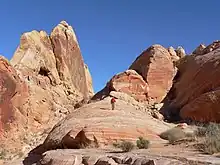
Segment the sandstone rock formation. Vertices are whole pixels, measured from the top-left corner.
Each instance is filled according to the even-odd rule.
[[[200,44],[192,53],[192,54],[197,55],[202,55],[204,50],[206,47],[204,44]]]
[[[181,57],[177,56],[177,54],[174,48],[173,47],[169,47],[168,50],[169,54],[170,52],[171,59],[174,63],[175,62],[179,60],[180,58]]]
[[[178,57],[183,58],[186,54],[184,49],[180,46],[179,47],[178,46],[176,50],[175,50]]]
[[[219,48],[220,46],[220,41],[216,40],[218,41],[215,41],[211,44],[206,47],[204,44],[200,44],[193,52],[192,54],[195,55],[203,55],[213,51]]]
[[[45,141],[43,145],[46,150],[57,148],[68,148],[99,147],[103,147],[106,145],[110,145],[114,142],[123,140],[136,141],[139,136],[141,136],[153,141],[161,141],[158,134],[171,127],[169,125],[165,125],[162,121],[158,121],[143,111],[139,110],[123,101],[117,99],[115,111],[110,109],[110,96],[101,101],[89,104],[77,109],[66,117],[66,118],[57,124],[49,134]]]
[[[38,133],[50,128],[69,113],[73,109],[75,104],[86,98],[87,99],[93,95],[92,80],[88,68],[84,63],[80,50],[79,45],[72,27],[68,25],[65,21],[63,21],[55,27],[49,36],[43,31],[35,31],[24,33],[21,37],[20,44],[10,62],[11,62],[12,66],[1,58],[0,65],[2,69],[1,77],[2,80],[0,86],[2,90],[1,97],[4,102],[1,106],[1,113],[2,111],[0,130],[6,127],[6,123],[17,123],[18,125],[13,127],[13,129],[26,128],[26,131]],[[16,137],[18,142],[25,137]]]
[[[85,65],[85,69],[86,81],[89,94],[89,98],[91,98],[94,94],[93,85],[92,81],[92,77],[89,70],[88,66],[85,64],[84,67]]]
[[[161,102],[165,97],[172,85],[172,81],[176,73],[176,69],[173,63],[175,54],[175,51],[171,48],[169,49],[171,53],[166,49],[160,45],[153,45],[141,54],[132,64],[127,71],[120,73],[116,75],[107,83],[106,87],[95,95],[92,99],[95,100],[99,100],[104,98],[109,95],[110,92],[113,91],[125,93],[131,96],[137,100],[135,101],[144,102],[150,105]]]
[[[25,118],[26,114],[25,108],[25,104],[29,95],[28,90],[28,88],[26,84],[15,69],[14,69],[4,57],[0,57],[0,138],[1,148],[8,147],[11,145],[11,138],[15,139],[20,137],[20,136],[24,131],[24,127],[27,123],[27,119]],[[1,142],[6,142],[7,140],[7,143],[3,143]],[[8,131],[11,129],[11,132]],[[10,133],[13,132],[13,134]]]
[[[211,121],[216,122],[220,122],[219,107],[219,103],[220,99],[219,94],[219,90],[220,84],[218,80],[220,75],[220,69],[219,65],[220,57],[220,49],[216,49],[210,52],[210,49],[206,49],[209,53],[205,54],[201,56],[189,56],[184,58],[178,67],[179,70],[175,79],[176,83],[173,86],[167,98],[170,98],[167,109],[171,116],[176,116],[180,115],[181,118],[186,119],[190,119],[198,121],[204,121],[206,122]],[[213,43],[209,48],[216,44],[218,43]]]
[[[95,98],[108,96],[111,91],[114,91],[124,93],[129,95],[136,99],[138,101],[147,101],[148,97],[147,98],[149,87],[148,89],[148,85],[143,79],[136,71],[132,70],[127,70],[127,71],[120,73],[114,76],[113,77],[107,84],[105,88],[100,92],[96,94],[93,99]]]
[[[150,103],[160,103],[165,97],[167,93],[170,89],[172,86],[172,81],[174,77],[176,72],[173,63],[171,59],[170,54],[167,49],[166,49],[160,45],[153,45],[141,54],[133,63],[129,68],[134,70],[142,76],[148,85],[149,87],[148,98]]]

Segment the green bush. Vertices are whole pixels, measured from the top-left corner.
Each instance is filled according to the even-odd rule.
[[[123,152],[128,152],[134,149],[135,145],[131,142],[127,141],[123,141],[120,143],[113,143],[113,145],[114,147],[122,149]]]
[[[149,140],[144,139],[143,137],[139,137],[139,138],[136,142],[137,147],[140,149],[148,149],[149,148],[149,144],[150,144]]]
[[[176,141],[183,139],[187,137],[187,134],[180,128],[175,127],[175,128],[170,129],[160,134],[160,138],[164,139],[169,141],[169,143],[174,143]]]

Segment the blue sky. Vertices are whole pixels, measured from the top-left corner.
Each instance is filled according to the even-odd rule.
[[[126,70],[129,66],[142,51],[153,44],[161,44],[166,47],[171,46],[177,47],[179,45],[183,46],[188,54],[200,43],[210,44],[213,40],[220,40],[220,12],[219,8],[220,4],[220,0],[178,0],[151,0],[79,0],[39,0],[35,1],[25,0],[1,0],[0,9],[0,18],[1,22],[0,31],[0,54],[10,59],[19,43],[20,37],[22,33],[33,30],[44,30],[50,34],[53,27],[57,25],[61,20],[65,20],[74,27],[79,41],[84,60],[88,65],[93,78],[93,83],[95,91],[100,90],[113,75],[119,72]]]

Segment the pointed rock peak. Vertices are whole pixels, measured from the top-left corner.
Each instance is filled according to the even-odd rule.
[[[155,44],[150,47],[151,48],[164,48],[165,49],[162,45],[158,44]]]
[[[65,21],[63,20],[59,23],[62,25],[67,28],[69,27],[69,24]]]

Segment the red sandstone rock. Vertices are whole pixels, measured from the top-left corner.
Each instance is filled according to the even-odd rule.
[[[14,138],[14,139],[19,138],[19,137],[24,131],[24,127],[27,123],[27,112],[24,107],[25,104],[27,100],[28,94],[28,88],[26,84],[16,71],[9,63],[5,58],[1,57],[0,58],[0,136],[1,140],[0,143],[2,147],[4,147],[9,148],[11,144],[10,140]],[[5,141],[7,141],[7,145],[6,146]]]
[[[110,145],[117,141],[126,140],[135,142],[140,136],[152,141],[161,141],[158,134],[168,129],[169,127],[168,125],[164,125],[162,121],[153,120],[151,116],[147,113],[143,111],[139,110],[123,101],[117,100],[115,110],[111,110],[110,97],[108,97],[101,101],[89,104],[77,109],[66,117],[66,118],[57,124],[49,134],[45,141],[43,145],[46,150],[52,149],[61,146],[65,148],[73,148],[94,147],[98,146],[102,148],[105,145]]]
[[[149,86],[148,99],[149,99],[151,103],[158,103],[162,101],[165,97],[167,93],[170,89],[172,85],[172,81],[174,76],[175,76],[175,69],[169,53],[168,50],[163,47],[159,45],[153,45],[141,54],[133,63],[130,67],[129,69],[132,69],[136,71],[142,76],[148,85]]]
[[[173,86],[171,91],[168,96],[170,99],[170,104],[166,109],[174,115],[179,113],[182,118],[187,119],[191,119],[199,121],[213,121],[220,122],[219,107],[220,106],[219,101],[219,91],[220,83],[219,79],[220,73],[220,49],[217,49],[201,56],[191,56],[185,57],[182,61],[179,66],[179,71],[176,78],[176,82]]]
[[[93,94],[91,75],[89,73],[88,68],[84,63],[80,50],[76,36],[71,26],[70,26],[63,20],[59,25],[54,28],[50,36],[43,31],[35,31],[24,33],[21,37],[20,44],[10,62],[11,62],[12,66],[1,58],[0,64],[1,74],[0,84],[1,90],[0,96],[2,100],[2,104],[0,104],[1,115],[0,130],[1,131],[7,127],[7,131],[19,129],[21,132],[25,128],[26,132],[36,134],[50,128],[68,114],[74,107],[81,100],[90,98]],[[27,138],[24,132],[20,137],[14,136],[17,144],[22,143],[22,139]],[[13,145],[8,145],[7,148],[14,147]],[[13,125],[13,127],[8,127],[8,124]],[[0,143],[5,141],[1,140]]]
[[[139,74],[137,74],[137,72],[133,70],[128,70],[126,71],[118,74],[113,77],[108,84],[108,88],[112,90],[112,91],[121,92],[128,94],[133,97],[138,101],[147,101],[149,88],[147,84]]]

